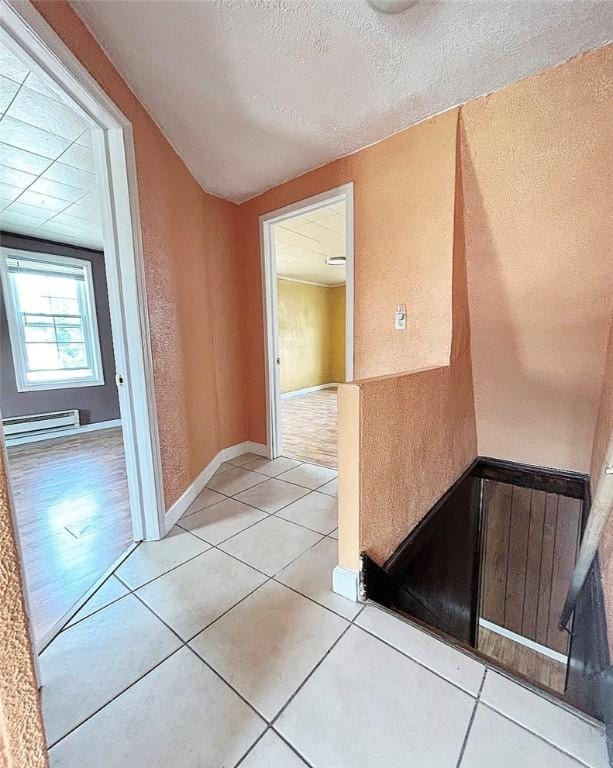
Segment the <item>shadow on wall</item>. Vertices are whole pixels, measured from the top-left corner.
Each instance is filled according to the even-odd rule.
[[[452,262],[452,322],[450,365],[358,383],[361,395],[359,452],[360,456],[360,527],[359,548],[381,565],[477,456],[477,438],[473,391],[463,209],[461,151],[459,133],[455,135],[455,193],[453,203],[453,241],[448,257]],[[345,514],[344,498],[339,499],[341,521]],[[347,516],[355,513],[347,508]]]
[[[586,457],[590,453],[594,424],[593,406],[600,393],[585,383],[585,373],[580,366],[573,372],[555,361],[555,348],[573,349],[579,358],[587,340],[599,334],[601,323],[592,315],[586,322],[569,324],[565,321],[563,305],[559,307],[559,322],[556,328],[538,328],[531,315],[524,324],[522,314],[528,303],[551,300],[551,290],[545,282],[555,283],[557,276],[550,273],[551,264],[537,267],[524,275],[512,274],[514,285],[525,283],[523,290],[526,304],[519,307],[515,296],[515,312],[508,292],[509,270],[505,273],[490,226],[487,207],[482,194],[471,151],[470,140],[460,113],[459,127],[464,219],[465,223],[473,369],[479,372],[474,381],[476,411],[479,415],[479,454],[543,466],[577,470],[576,463],[564,446],[585,446]],[[513,435],[515,451],[507,453],[492,447],[492,441],[483,435],[506,430],[504,424]],[[534,337],[538,333],[544,346],[542,356],[535,352]],[[552,441],[552,429],[557,431]]]

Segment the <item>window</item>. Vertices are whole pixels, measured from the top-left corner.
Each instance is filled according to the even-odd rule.
[[[98,385],[104,384],[96,317],[91,265],[88,261],[61,256],[2,249],[1,272],[18,391],[24,391]]]

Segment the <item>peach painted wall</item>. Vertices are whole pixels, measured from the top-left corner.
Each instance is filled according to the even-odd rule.
[[[588,472],[601,386],[608,328],[613,296],[613,215],[613,46],[607,46],[464,106],[460,112],[472,344],[479,450],[481,454],[533,464]]]
[[[0,683],[0,765],[4,768],[45,768],[47,764],[47,753],[44,735],[27,618],[24,605],[20,565],[11,513],[6,479],[4,449],[0,444]]]
[[[245,331],[248,347],[245,371],[245,394],[250,440],[266,442],[264,351],[258,216],[350,181],[354,181],[355,231],[355,379],[409,371],[448,363],[451,338],[451,263],[448,257],[453,245],[454,164],[457,109],[447,113],[279,186],[239,206],[239,240],[244,259],[246,314],[251,320]],[[394,310],[398,302],[407,303],[409,331],[401,334],[393,329]]]
[[[613,455],[606,456],[608,442],[613,432],[613,320],[610,327],[604,379],[596,425],[592,456],[591,476],[592,480],[592,492],[594,492],[597,480],[605,465],[613,465]],[[599,554],[605,597],[605,606],[607,619],[610,653],[613,659],[613,509],[603,534]]]
[[[244,346],[240,310],[242,303],[239,255],[235,247],[237,207],[204,192],[66,1],[34,2],[41,14],[133,124],[149,314],[166,506],[170,506],[222,447],[247,439],[240,371]]]
[[[379,565],[383,563],[436,502],[477,456],[477,442],[472,375],[470,331],[464,237],[461,166],[458,154],[457,166],[453,248],[447,253],[453,276],[453,288],[449,303],[453,313],[453,332],[450,365],[408,375],[358,382],[361,392],[360,445],[360,549],[366,551]]]

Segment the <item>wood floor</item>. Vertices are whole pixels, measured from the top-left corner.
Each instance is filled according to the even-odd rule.
[[[281,400],[282,435],[283,455],[337,469],[337,388],[329,388]]]
[[[121,428],[116,428],[8,448],[9,470],[31,609],[35,640],[40,640],[71,608],[132,542],[132,530]]]
[[[509,668],[559,693],[563,693],[565,687],[566,665],[490,630],[483,627],[479,627],[478,650]]]

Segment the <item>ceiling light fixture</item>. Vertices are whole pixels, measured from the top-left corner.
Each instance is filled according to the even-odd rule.
[[[417,0],[366,0],[369,6],[378,12],[389,14],[397,14],[405,12],[407,10],[417,2]]]
[[[326,265],[331,266],[344,266],[346,262],[346,257],[342,256],[336,256],[334,257],[327,257],[326,261]]]

